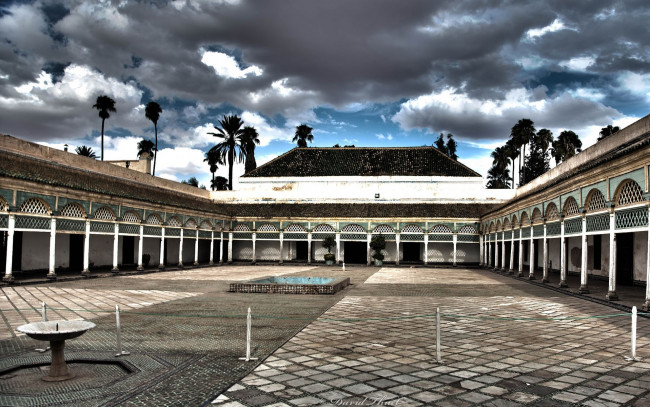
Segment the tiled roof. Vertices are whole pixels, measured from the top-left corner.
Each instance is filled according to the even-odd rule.
[[[352,148],[295,148],[245,175],[243,177],[306,177],[329,176],[379,176],[383,175],[400,176],[440,176],[481,177],[479,174],[457,161],[451,159],[433,147],[401,147],[379,148],[356,147]]]

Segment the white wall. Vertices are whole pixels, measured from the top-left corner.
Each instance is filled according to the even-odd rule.
[[[646,281],[647,275],[647,255],[648,246],[647,242],[648,232],[634,232],[634,272],[633,277],[635,281]]]
[[[43,232],[23,232],[21,263],[21,269],[25,270],[48,269],[49,265],[49,244],[50,234]]]
[[[56,236],[56,241],[55,264],[55,268],[60,267],[69,268],[69,260],[70,252],[69,248],[70,242],[70,234],[65,234],[57,233]]]
[[[143,254],[150,254],[150,260],[149,265],[156,265],[156,266],[160,264],[160,238],[144,237],[143,244]],[[137,254],[137,248],[135,254],[137,261],[138,252]],[[136,244],[138,239],[136,237]]]
[[[111,235],[100,235],[90,234],[89,257],[89,263],[94,263],[94,267],[112,265],[113,261],[113,247],[114,237]],[[137,247],[136,245],[135,257],[137,258]],[[137,238],[135,240],[137,244]]]

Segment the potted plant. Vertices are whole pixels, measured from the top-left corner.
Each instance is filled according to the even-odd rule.
[[[374,264],[377,266],[383,266],[383,261],[385,257],[382,251],[386,248],[386,243],[384,238],[381,234],[373,236],[370,242],[370,247],[373,251],[372,256],[374,260]]]
[[[333,265],[335,260],[335,255],[331,253],[331,248],[336,246],[336,242],[333,236],[328,236],[323,239],[322,243],[322,247],[326,248],[328,251],[328,253],[324,255],[324,259],[326,263],[326,265]]]

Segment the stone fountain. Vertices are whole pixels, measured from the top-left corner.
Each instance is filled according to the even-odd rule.
[[[65,359],[64,353],[65,341],[80,336],[97,325],[88,321],[71,321],[61,320],[57,321],[36,322],[19,326],[16,330],[23,333],[34,339],[42,341],[49,341],[52,354],[50,370],[49,375],[41,378],[45,381],[63,381],[75,377],[74,373],[69,371]]]

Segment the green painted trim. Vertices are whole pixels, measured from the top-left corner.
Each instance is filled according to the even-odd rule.
[[[643,191],[645,187],[645,174],[642,167],[636,170],[610,179],[609,182],[611,196],[609,198],[610,202],[615,198],[616,191],[623,181],[627,179],[631,179],[635,181],[640,186]]]
[[[13,190],[1,189],[0,190],[0,197],[1,197],[5,200],[9,207],[12,207],[13,199]]]
[[[46,202],[50,208],[51,212],[55,210],[56,197],[54,196],[40,194],[22,191],[17,191],[16,200],[16,208],[20,208],[21,205],[27,200],[31,198],[38,198]]]
[[[57,211],[60,212],[67,204],[71,203],[75,203],[81,205],[87,215],[88,214],[90,213],[90,202],[88,201],[72,199],[65,197],[63,197],[59,196],[58,201],[58,207]]]
[[[596,189],[600,191],[603,195],[604,196],[606,201],[608,200],[607,195],[607,181],[605,180],[600,181],[600,182],[588,185],[582,187],[582,206],[584,207],[585,206],[587,197],[589,193],[592,189]]]

